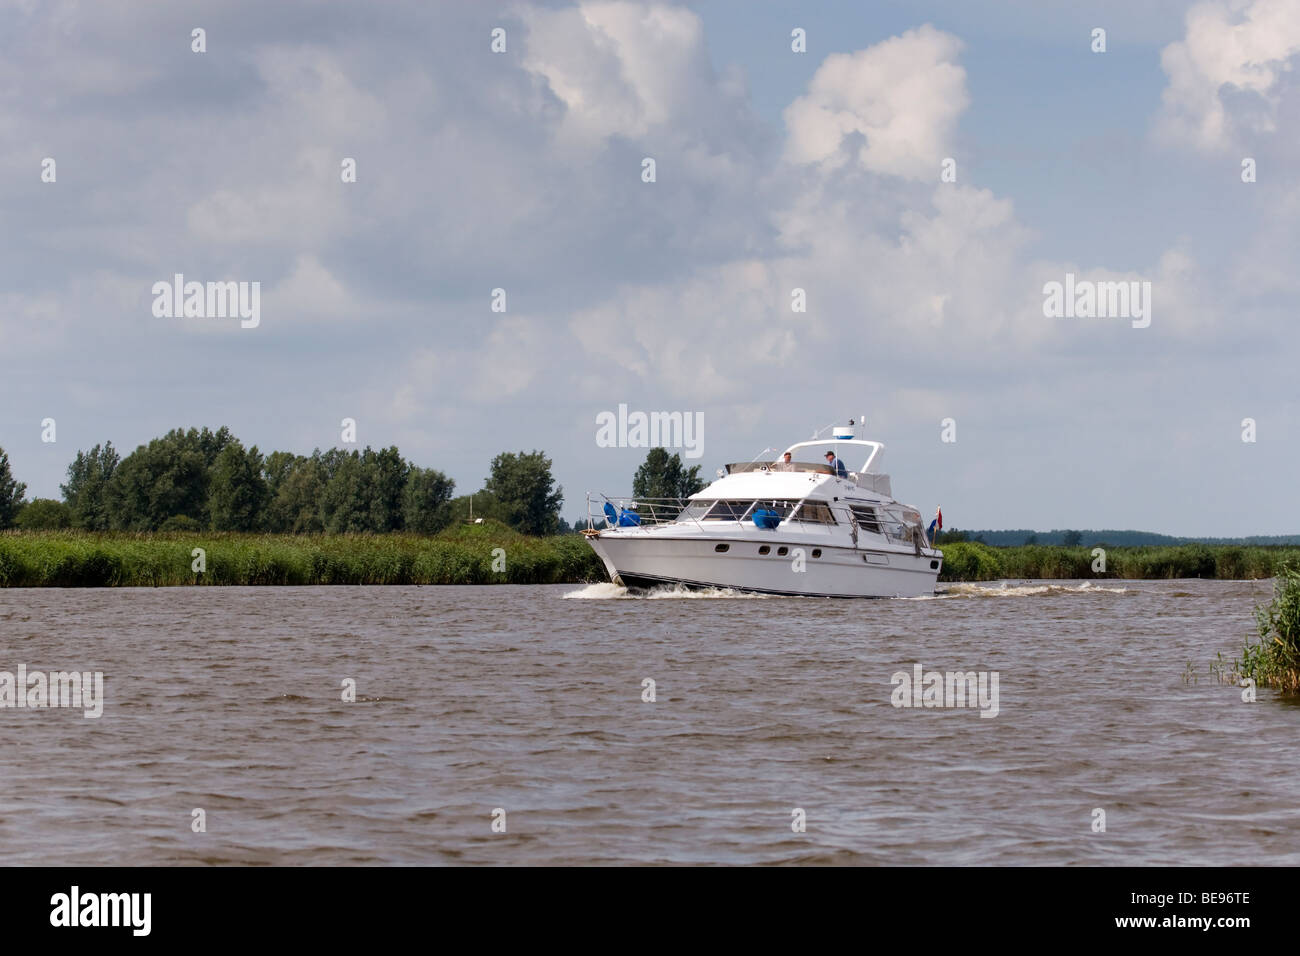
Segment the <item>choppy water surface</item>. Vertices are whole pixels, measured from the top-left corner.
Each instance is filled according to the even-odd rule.
[[[1251,608],[1271,593],[1269,582],[1145,582],[958,584],[936,598],[882,601],[663,595],[635,600],[611,585],[536,587],[385,587],[0,590],[0,670],[103,670],[107,702],[97,721],[72,710],[0,709],[0,860],[11,863],[143,864],[736,863],[1024,864],[1300,863],[1300,708],[1262,690],[1255,704],[1205,674],[1216,653],[1232,659],[1251,628]],[[990,720],[974,709],[902,709],[891,706],[891,674],[919,663],[934,670],[998,671],[1000,713]],[[806,811],[807,833],[792,833],[793,808]],[[1093,808],[1106,810],[1106,833],[1092,833]],[[356,679],[357,702],[342,701],[344,678]],[[193,809],[206,812],[206,833],[192,832]],[[506,833],[491,831],[496,808],[506,812]],[[646,678],[656,681],[656,702],[642,702]],[[1201,680],[1183,680],[1190,661]]]

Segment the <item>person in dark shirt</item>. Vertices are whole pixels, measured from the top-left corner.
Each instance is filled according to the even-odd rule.
[[[827,463],[838,477],[844,478],[848,478],[848,471],[844,465],[832,451],[828,451],[825,456],[827,460]]]

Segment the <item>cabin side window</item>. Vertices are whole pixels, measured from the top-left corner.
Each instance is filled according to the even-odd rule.
[[[805,501],[798,509],[794,516],[794,520],[812,523],[834,524],[835,520],[826,501]]]
[[[864,504],[850,504],[850,509],[860,528],[873,533],[881,533],[880,525],[874,508]]]

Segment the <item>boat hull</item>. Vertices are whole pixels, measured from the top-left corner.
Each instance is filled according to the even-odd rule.
[[[803,542],[729,536],[709,537],[661,537],[607,532],[587,537],[615,583],[630,587],[678,585],[694,588],[720,588],[792,596],[851,597],[915,597],[933,593],[942,562],[942,552],[926,550],[919,555],[912,552],[862,549],[814,541]],[[781,546],[788,550],[784,555],[778,553]]]

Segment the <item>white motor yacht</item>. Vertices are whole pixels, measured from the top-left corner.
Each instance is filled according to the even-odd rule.
[[[588,494],[588,527],[582,531],[616,583],[633,589],[675,584],[695,588],[724,588],[784,595],[839,597],[910,597],[933,593],[944,555],[928,542],[919,511],[892,498],[890,477],[878,471],[883,443],[855,438],[851,427],[835,426],[834,438],[793,443],[777,460],[729,464],[711,485],[683,501]],[[840,456],[866,454],[861,468],[848,472]]]

